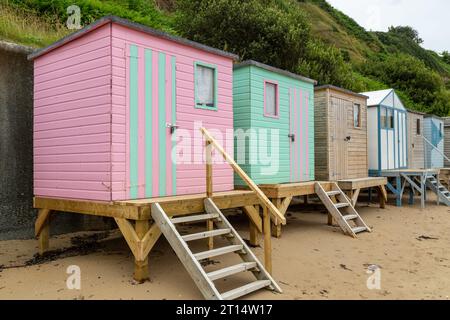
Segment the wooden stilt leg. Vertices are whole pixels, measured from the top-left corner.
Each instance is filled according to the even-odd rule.
[[[42,226],[39,236],[39,254],[42,255],[48,250],[49,246],[49,232],[50,230],[49,219],[46,219]]]
[[[139,282],[143,282],[149,279],[149,275],[148,256],[146,258],[141,261],[139,261],[135,259],[134,279]],[[149,222],[148,220],[137,220],[135,226],[135,230],[137,235],[139,239],[141,239],[145,236],[148,231],[150,227]]]
[[[38,216],[35,223],[35,236],[37,236],[39,240],[39,254],[42,255],[48,250],[49,246],[49,233],[50,225],[49,227],[50,214],[50,210],[46,209],[40,209],[38,213]]]
[[[333,226],[333,218],[331,214],[329,212],[327,215],[327,223],[329,226]]]
[[[258,246],[259,244],[259,232],[256,226],[250,220],[249,225],[249,241],[251,246]]]
[[[268,211],[268,209],[265,205],[263,208],[263,218],[264,240],[264,246],[265,264],[265,268],[271,275],[272,271],[272,267],[271,246],[271,233],[270,229],[271,225],[270,218]]]
[[[379,186],[378,189],[379,198],[380,208],[385,209],[386,205],[387,192],[386,191],[384,187],[385,186]]]
[[[280,224],[276,225],[273,223],[272,222],[271,232],[273,237],[280,238],[281,236],[281,226]],[[274,204],[277,208],[278,209],[280,209],[282,201],[282,199],[274,199],[272,200]]]
[[[214,242],[213,237],[209,237],[208,239],[207,237],[207,244],[208,250],[212,250],[214,247]],[[212,231],[214,229],[214,225],[212,220],[208,220],[207,223],[207,229],[208,231]]]

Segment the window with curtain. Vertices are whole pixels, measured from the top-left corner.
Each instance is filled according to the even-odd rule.
[[[272,83],[268,82],[265,82],[265,115],[268,116],[277,117],[278,115],[277,94],[277,84]]]
[[[354,126],[356,128],[360,128],[361,126],[361,121],[360,110],[361,112],[360,104],[354,104],[353,108]]]
[[[416,119],[416,133],[417,135],[421,135],[421,123],[420,119]]]
[[[196,105],[206,107],[212,108],[216,107],[215,102],[215,69],[213,68],[197,64],[196,67]]]

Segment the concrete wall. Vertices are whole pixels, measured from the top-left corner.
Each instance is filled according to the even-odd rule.
[[[36,212],[33,208],[33,79],[33,71],[32,62],[27,60],[27,54],[31,52],[30,48],[0,41],[0,240],[11,239],[29,238],[33,237]],[[51,223],[51,233],[56,234],[89,228],[93,225],[91,220],[84,220],[81,215],[67,214],[54,214]]]

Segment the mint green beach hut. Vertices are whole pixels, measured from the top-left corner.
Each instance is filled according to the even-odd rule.
[[[235,65],[233,72],[233,103],[235,138],[235,159],[252,179],[258,184],[273,184],[310,181],[314,180],[314,87],[316,81],[296,74],[254,61],[249,60]],[[235,175],[235,182],[237,186],[245,184]]]

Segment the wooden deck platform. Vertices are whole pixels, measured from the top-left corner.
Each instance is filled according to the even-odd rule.
[[[425,209],[426,193],[426,185],[427,177],[434,176],[439,182],[439,169],[416,169],[412,168],[413,169],[384,170],[380,171],[376,171],[369,173],[373,176],[384,177],[388,179],[386,186],[396,197],[396,206],[402,206],[402,199],[407,186],[409,190],[409,204],[413,204],[414,202],[415,193],[417,192],[421,199],[421,207]]]
[[[279,184],[263,185],[259,185],[259,187],[274,204],[277,207],[281,214],[285,215],[290,204],[293,198],[299,196],[304,196],[307,202],[307,196],[316,194],[315,189],[316,181],[310,181],[308,182],[291,183]],[[278,238],[281,237],[281,225],[279,224],[273,223],[271,229],[273,236]],[[325,191],[331,191],[331,182],[320,182]]]
[[[385,209],[385,204],[387,200],[387,193],[385,187],[387,184],[387,177],[366,177],[364,178],[353,179],[341,180],[337,181],[339,188],[347,194],[351,200],[354,207],[356,204],[361,190],[365,189],[376,188],[379,194],[380,207]]]
[[[69,199],[34,197],[34,207],[39,210],[38,217],[35,224],[35,234],[39,240],[39,250],[42,255],[49,249],[49,232],[50,226],[49,219],[51,212],[68,212],[114,218],[118,226],[135,258],[135,264],[134,279],[141,282],[149,278],[148,267],[148,255],[162,233],[151,218],[151,204],[158,203],[170,217],[204,212],[204,199],[208,197],[206,193],[190,195],[154,198],[135,200],[106,202]],[[253,190],[233,190],[231,191],[214,193],[211,198],[219,209],[242,208],[247,208],[246,212],[250,221],[250,240],[256,245],[259,241],[259,236],[263,231],[263,222],[259,210],[261,201]]]

